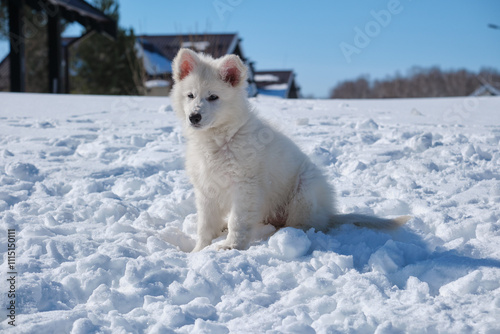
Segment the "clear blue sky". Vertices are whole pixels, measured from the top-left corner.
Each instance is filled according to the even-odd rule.
[[[303,94],[318,97],[326,97],[333,86],[340,81],[366,75],[372,78],[384,78],[397,72],[404,74],[413,66],[429,67],[436,65],[445,70],[463,68],[475,71],[483,67],[493,67],[500,70],[500,31],[486,27],[490,23],[500,25],[500,0],[374,0],[370,1],[326,0],[317,1],[204,0],[165,1],[159,0],[120,0],[120,26],[132,27],[137,34],[177,34],[237,32],[243,40],[242,44],[245,55],[255,62],[257,70],[294,69]],[[81,29],[75,26],[66,33],[76,35]],[[379,13],[379,23],[371,12]],[[391,13],[390,17],[382,14]]]

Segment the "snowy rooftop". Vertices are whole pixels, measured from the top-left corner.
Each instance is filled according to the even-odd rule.
[[[276,82],[280,81],[280,78],[278,76],[271,74],[255,74],[254,76],[254,80],[257,82]]]
[[[345,226],[326,233],[284,228],[270,238],[254,242],[248,250],[214,251],[215,246],[191,255],[196,236],[196,214],[193,190],[184,171],[184,139],[168,98],[22,94],[0,93],[0,224],[3,280],[7,271],[7,229],[15,229],[16,313],[16,329],[12,328],[5,317],[9,299],[5,288],[0,298],[3,309],[0,331],[7,333],[389,333],[491,333],[500,331],[500,144],[500,97],[391,100],[284,100],[261,97],[251,100],[257,111],[293,139],[323,169],[336,190],[339,212],[363,213],[389,217],[409,214],[415,217],[398,231],[388,232]]]
[[[151,76],[164,75],[172,72],[172,65],[171,61],[167,59],[157,47],[153,44],[146,40],[138,38],[135,44],[135,47],[138,57],[143,59],[144,68],[147,74]]]
[[[255,73],[254,77],[257,87],[259,94],[270,96],[274,96],[278,97],[287,98],[289,93],[289,89],[295,89],[294,78],[295,76],[292,70],[282,70],[278,71],[259,71]]]

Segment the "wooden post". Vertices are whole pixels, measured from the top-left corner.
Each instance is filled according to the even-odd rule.
[[[24,0],[8,0],[9,24],[10,54],[10,88],[12,92],[25,92],[25,42],[23,32]]]
[[[48,16],[48,46],[49,68],[49,91],[52,93],[62,93],[63,84],[62,77],[62,54],[61,31],[61,20],[60,11],[57,6],[54,11],[47,12]]]
[[[64,59],[64,93],[69,94],[70,92],[70,77],[69,79],[70,73],[70,62],[69,64],[70,58],[69,52],[70,50],[70,43],[66,44],[63,49]]]

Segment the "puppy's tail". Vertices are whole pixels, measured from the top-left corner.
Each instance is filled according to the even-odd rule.
[[[353,224],[360,227],[365,227],[379,229],[387,229],[391,230],[399,228],[412,218],[411,216],[400,216],[396,218],[391,219],[387,219],[370,216],[359,214],[341,214],[332,216],[330,220],[330,224],[334,227],[338,226],[342,224]]]

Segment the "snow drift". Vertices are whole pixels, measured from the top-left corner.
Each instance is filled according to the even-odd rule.
[[[325,172],[338,193],[338,206],[341,212],[384,216],[411,215],[415,218],[397,231],[376,231],[347,225],[325,233],[284,228],[269,238],[253,243],[248,250],[214,251],[214,245],[197,254],[187,253],[194,247],[196,224],[193,191],[183,168],[183,138],[168,98],[69,96],[0,93],[0,236],[2,284],[0,330],[15,333],[295,333],[500,332],[500,113],[500,98],[467,98],[342,101],[287,100],[260,98],[252,100],[258,112],[295,140]],[[9,326],[7,315],[7,230],[16,230],[16,327]]]

